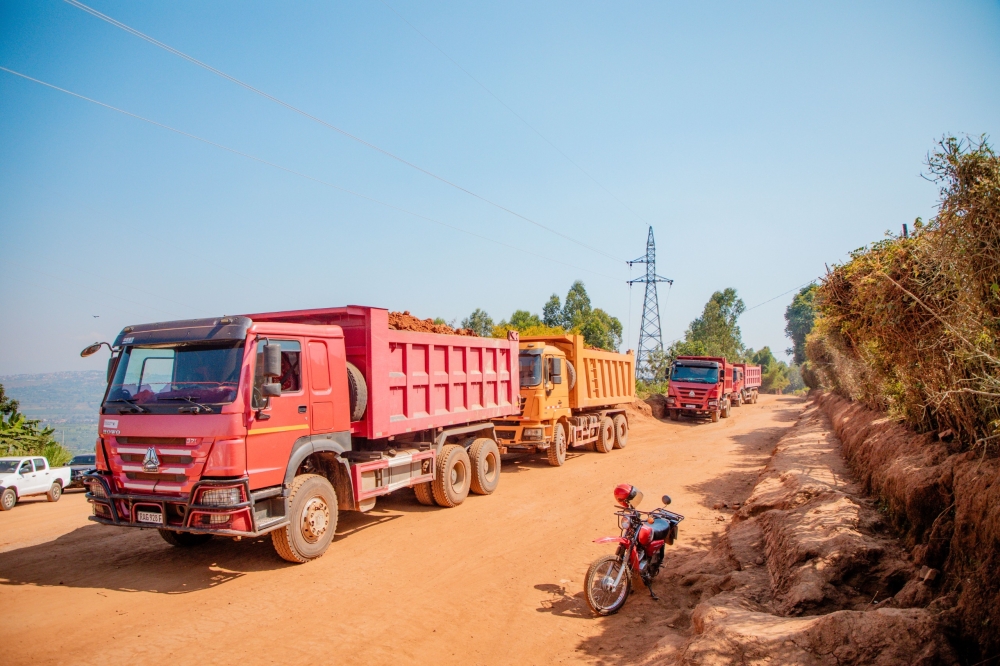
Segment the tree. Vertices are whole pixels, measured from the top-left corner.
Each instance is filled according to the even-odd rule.
[[[770,350],[769,346],[765,346],[755,353],[750,358],[752,364],[761,366],[763,372],[767,372],[771,366],[778,363],[777,359]]]
[[[484,337],[491,337],[494,325],[492,318],[483,310],[477,308],[470,315],[461,322],[461,327],[470,329],[477,335]]]
[[[44,455],[52,466],[61,466],[70,460],[70,453],[52,438],[53,431],[52,427],[38,428],[40,421],[26,418],[19,410],[19,402],[6,395],[4,388],[0,383],[0,456],[27,456]]]
[[[574,329],[583,326],[590,315],[592,310],[590,299],[581,280],[577,280],[571,286],[567,294],[562,313],[562,325],[567,328]]]
[[[511,316],[509,324],[511,328],[515,329],[522,332],[530,327],[540,326],[542,322],[538,315],[533,314],[526,310],[516,310]]]
[[[543,315],[542,320],[545,325],[554,327],[563,325],[562,312],[562,306],[558,295],[553,293],[543,308]]]
[[[736,322],[745,309],[745,304],[732,287],[722,291],[715,292],[706,304],[701,316],[691,322],[683,340],[673,344],[668,352],[671,359],[679,355],[697,355],[720,356],[733,361],[742,358],[744,350],[740,329]]]
[[[611,316],[598,307],[590,312],[579,329],[586,343],[592,346],[612,351],[617,351],[621,344],[622,338],[622,325],[618,319]]]
[[[817,288],[817,284],[810,284],[795,295],[791,304],[787,307],[784,315],[787,323],[785,329],[786,334],[793,342],[792,348],[788,352],[793,356],[792,363],[799,365],[806,361],[805,350],[805,343],[806,337],[812,330],[815,318],[814,300]]]

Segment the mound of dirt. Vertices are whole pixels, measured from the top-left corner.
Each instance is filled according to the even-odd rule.
[[[994,573],[1000,569],[1000,461],[961,451],[961,442],[946,444],[932,435],[914,433],[893,419],[830,393],[818,398],[842,441],[849,466],[855,471],[866,492],[880,500],[889,521],[904,535],[916,564],[942,574],[933,585],[942,602],[950,597],[956,603],[951,611],[965,659],[971,662],[1000,656],[1000,578]]]
[[[476,333],[470,329],[460,328],[456,329],[444,324],[435,324],[432,319],[420,319],[410,314],[409,310],[402,312],[388,312],[389,328],[394,330],[437,333],[444,334],[476,337]]]
[[[633,418],[653,418],[653,412],[650,406],[646,401],[640,400],[635,400],[635,401],[626,405],[626,411],[630,419]]]
[[[682,646],[671,646],[659,657],[685,664],[725,663],[862,664],[947,664],[958,663],[947,639],[947,602],[933,601],[936,591],[925,580],[928,576],[889,533],[875,504],[863,498],[862,487],[851,479],[829,420],[815,402],[806,410],[798,423],[779,442],[751,495],[734,516],[721,541],[687,571],[678,571],[680,586],[687,586],[700,599],[690,616],[691,636]]]
[[[661,394],[653,394],[644,401],[651,407],[651,413],[654,418],[660,419],[664,418],[666,411],[666,397]]]

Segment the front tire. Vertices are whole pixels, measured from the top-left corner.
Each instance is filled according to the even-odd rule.
[[[669,418],[674,421],[680,421],[680,410],[676,409],[669,409]]]
[[[548,463],[552,466],[561,466],[565,463],[567,447],[565,431],[562,423],[556,423],[553,429],[553,438],[547,450],[547,455]]]
[[[734,402],[733,406],[738,407],[742,406],[743,402],[743,400],[742,393],[737,393]]]
[[[461,504],[468,495],[470,488],[471,464],[469,456],[463,446],[451,444],[442,447],[441,452],[437,459],[436,477],[432,483],[432,488],[434,499],[440,506],[449,508]]]
[[[57,502],[60,498],[62,494],[63,490],[61,484],[55,481],[52,485],[46,495],[48,502]]]
[[[9,511],[14,507],[17,501],[17,497],[16,492],[11,488],[7,488],[0,496],[0,511]]]
[[[334,537],[338,516],[338,503],[335,489],[325,477],[314,474],[302,474],[293,479],[288,500],[289,514],[289,524],[271,533],[273,546],[281,558],[294,563],[303,563],[320,557],[326,550]]]
[[[500,477],[501,459],[498,446],[494,440],[487,438],[479,438],[474,441],[469,450],[469,456],[472,468],[471,483],[471,491],[477,494],[484,495],[492,494],[498,488]]]
[[[720,410],[716,410],[711,413],[711,418],[712,422],[718,422],[720,419]]]
[[[204,533],[195,533],[181,532],[165,529],[157,529],[163,540],[172,546],[184,548],[201,545],[211,540],[212,535]]]
[[[628,422],[626,416],[623,414],[618,414],[613,417],[614,435],[614,448],[619,449],[625,448],[628,436]]]
[[[617,587],[612,587],[614,580],[619,574],[621,566],[628,566],[618,561],[619,557],[609,555],[596,560],[589,568],[585,577],[584,588],[587,604],[597,616],[607,616],[617,613],[624,605],[631,589],[631,572],[627,570],[623,573]]]

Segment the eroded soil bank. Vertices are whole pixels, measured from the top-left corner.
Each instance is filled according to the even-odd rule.
[[[691,627],[682,640],[663,640],[646,663],[723,664],[957,664],[957,657],[948,638],[952,599],[940,594],[939,580],[909,554],[874,501],[865,498],[864,485],[853,480],[830,420],[818,401],[812,401],[794,427],[781,438],[748,499],[738,509],[720,540],[705,557],[691,558],[679,553],[664,564],[670,574],[656,589],[670,598],[664,607],[693,608],[674,617],[672,623]]]
[[[933,434],[918,435],[890,418],[830,393],[817,398],[842,441],[845,458],[867,494],[878,499],[886,519],[903,535],[906,546],[912,551],[914,564],[939,573],[929,590],[937,605],[945,609],[940,619],[953,636],[963,662],[970,664],[1000,658],[1000,478],[1000,461],[972,452],[960,452],[963,446],[942,433],[944,440]]]

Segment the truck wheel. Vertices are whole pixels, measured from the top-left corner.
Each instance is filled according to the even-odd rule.
[[[613,417],[614,433],[614,448],[621,449],[626,447],[628,435],[628,424],[627,419],[624,414],[619,414]]]
[[[289,509],[289,524],[271,533],[273,546],[281,558],[294,563],[303,563],[320,557],[328,547],[334,536],[338,517],[338,502],[335,490],[329,481],[325,477],[314,474],[302,474],[294,478],[287,501]]]
[[[743,402],[742,393],[737,393],[735,397],[734,403],[733,406],[738,407],[742,406]]]
[[[572,390],[575,386],[577,377],[575,369],[572,363],[567,359],[565,362],[567,370],[568,386],[568,390]]]
[[[562,466],[565,462],[566,458],[567,446],[565,430],[562,423],[556,423],[553,429],[553,437],[547,451],[547,455],[548,463],[552,466]]]
[[[176,547],[191,547],[200,545],[206,543],[212,538],[212,534],[179,532],[166,529],[157,529],[163,540],[169,544]]]
[[[350,416],[351,422],[361,421],[367,407],[368,397],[368,389],[363,375],[359,369],[351,363],[347,361],[346,365],[348,377]]]
[[[479,438],[474,441],[469,450],[469,455],[472,467],[471,484],[472,492],[482,495],[492,494],[499,485],[501,461],[499,450],[494,440],[487,438]]]
[[[669,409],[669,418],[674,421],[679,421],[680,417],[680,410],[674,409]]]
[[[722,408],[721,415],[722,418],[730,418],[732,406],[731,402],[727,400],[725,406]]]
[[[50,502],[57,502],[60,498],[62,494],[63,490],[61,484],[58,482],[54,482],[46,494],[47,500]]]
[[[718,422],[720,418],[720,410],[716,410],[711,413],[711,418],[712,422]]]
[[[12,509],[15,505],[17,501],[17,495],[13,488],[9,488],[4,490],[2,494],[0,494],[0,511],[7,511]]]
[[[431,486],[431,482],[425,482],[413,486],[417,501],[422,505],[429,506],[433,506],[436,504],[434,500]]]
[[[754,390],[752,397],[752,404],[756,404],[758,400],[758,392]]]
[[[613,449],[614,443],[614,425],[611,417],[604,417],[601,423],[596,444],[596,451],[600,453],[608,453]]]
[[[442,507],[453,507],[462,503],[469,493],[470,487],[471,467],[470,458],[464,447],[452,444],[443,447],[437,459],[436,477],[432,483],[432,490],[435,501]]]

